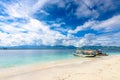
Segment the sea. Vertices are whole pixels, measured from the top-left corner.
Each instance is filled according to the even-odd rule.
[[[9,49],[7,50],[0,50],[0,68],[7,68],[12,67],[25,65],[32,64],[36,64],[47,63],[51,62],[64,60],[78,58],[78,57],[73,56],[73,54],[75,51],[75,49],[25,49],[21,50],[23,49],[17,50],[12,50],[14,49],[10,50]],[[111,55],[120,55],[120,50],[103,50],[103,52],[108,54]]]

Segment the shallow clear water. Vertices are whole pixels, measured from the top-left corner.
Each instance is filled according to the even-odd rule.
[[[57,50],[53,49],[49,50],[50,49],[46,50],[48,49],[44,50],[0,50],[0,67],[10,67],[19,65],[28,64],[38,63],[49,62],[59,60],[61,60],[73,58],[75,57],[71,54],[75,51],[71,49],[67,50],[61,50],[63,49]]]
[[[75,50],[73,49],[63,49],[57,50],[59,49],[55,50],[57,49],[50,49],[46,50],[48,49],[45,49],[41,50],[0,50],[0,68],[10,67],[22,65],[28,64],[39,63],[44,63],[60,60],[68,59],[77,58],[72,55]],[[103,52],[110,54],[108,55],[113,55],[120,54],[120,51],[108,50]]]
[[[110,55],[120,55],[120,50],[103,50],[103,53],[106,53]]]

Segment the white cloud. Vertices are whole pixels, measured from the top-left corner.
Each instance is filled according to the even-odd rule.
[[[91,27],[93,28],[91,29],[97,30],[98,30],[98,31],[102,29],[106,32],[114,31],[119,30],[120,30],[120,15],[116,15],[118,16],[113,16],[113,17],[107,20],[99,22]]]
[[[33,18],[32,15],[38,10],[45,14],[47,14],[47,13],[38,9],[41,9],[43,5],[48,1],[46,0],[26,0],[22,0],[17,2],[13,2],[10,4],[4,3],[0,3],[1,4],[5,7],[4,11],[10,16],[0,16],[2,22],[0,22],[0,46],[10,46],[29,45],[58,45],[56,44],[65,45],[73,45],[79,47],[79,46],[90,45],[120,45],[120,41],[119,43],[120,37],[119,39],[120,33],[118,32],[114,33],[97,35],[89,33],[86,34],[82,37],[77,37],[72,34],[79,32],[80,31],[81,31],[89,29],[89,28],[97,31],[103,30],[105,32],[118,31],[120,28],[120,15],[116,16],[104,21],[89,21],[82,25],[77,27],[75,30],[70,30],[66,29],[66,30],[61,29],[61,31],[67,31],[68,30],[68,34],[66,35],[61,34],[59,31],[55,31],[50,29],[50,26],[45,24],[42,22],[38,20]],[[10,23],[8,23],[5,21],[10,19],[14,20],[17,18],[20,18],[25,19],[25,22],[19,22],[14,21]],[[79,16],[83,15],[84,16],[91,15],[92,13],[88,11],[82,12],[81,13]],[[52,26],[59,27],[65,24],[63,23],[58,23],[60,24],[54,23],[53,22]],[[62,3],[58,6],[62,7],[66,6]],[[90,2],[86,3],[88,5],[93,6]],[[83,9],[87,10],[87,7],[83,6],[82,5]],[[78,13],[80,11],[82,11],[78,9]],[[96,12],[95,12],[96,14],[98,13]],[[58,22],[60,22],[59,20]]]
[[[47,15],[51,15],[49,13],[43,10],[40,10],[40,13]]]
[[[94,24],[95,26],[95,21],[89,21],[80,26],[77,26],[75,30],[70,30],[67,32],[72,33],[77,33],[77,32],[85,30],[93,26]]]
[[[31,18],[29,23],[26,24],[21,26],[22,27],[18,27],[18,28],[11,25],[6,24],[2,26],[0,26],[0,29],[5,32],[2,33],[2,31],[0,37],[1,37],[0,42],[1,40],[0,45],[9,46],[25,45],[34,45],[32,44],[37,45],[56,45],[57,40],[62,40],[60,39],[65,38],[65,36],[56,31],[50,30],[48,26],[45,25],[39,21],[35,19],[33,19]],[[27,31],[25,34],[24,31]],[[10,34],[7,34],[8,33]]]
[[[120,40],[119,35],[120,37],[120,32],[115,33],[107,34],[96,36],[97,38],[92,42],[95,44],[102,45],[103,46],[107,46],[105,45],[110,46],[120,46]]]
[[[72,30],[67,31],[72,34],[74,33],[78,33],[77,32],[89,29],[92,29],[96,31],[101,31],[102,29],[102,32],[107,32],[116,31],[120,30],[120,15],[116,15],[118,16],[113,16],[113,17],[103,21],[98,21],[92,20],[94,21],[89,21],[80,26],[77,26],[76,29]]]
[[[37,0],[32,1],[34,0],[21,0],[16,2],[11,2],[11,4],[7,3],[2,3],[5,8],[5,12],[9,14],[9,16],[16,17],[21,17],[19,18],[24,17],[28,17],[32,16],[35,12],[43,6],[48,0],[39,0],[41,1]]]
[[[100,46],[120,46],[120,39],[119,35],[120,37],[120,32],[116,33],[106,34],[97,35],[89,33],[84,35],[83,37],[78,37],[68,40],[70,39],[66,40],[63,40],[63,44],[69,46],[69,45],[73,45],[77,47],[86,46],[95,46],[93,45]]]
[[[119,46],[120,44],[120,33],[117,31],[120,31],[120,15],[116,15],[118,16],[113,16],[113,17],[104,21],[89,21],[82,25],[77,27],[75,30],[69,30],[68,33],[72,35],[73,34],[75,34],[79,32],[80,31],[84,31],[88,29],[92,29],[98,32],[104,32],[104,34],[94,35],[96,34],[87,33],[82,37],[75,38],[74,40],[70,40],[66,42],[64,40],[64,43],[68,43],[67,45],[71,44],[72,45],[78,46],[91,45],[99,45],[106,46],[104,45],[111,46],[116,46],[114,45]]]
[[[66,5],[66,0],[51,0],[53,1],[48,1],[47,3],[52,5],[53,4],[58,4],[56,5],[60,8],[64,8]]]
[[[5,3],[1,3],[3,6],[4,4],[5,9],[3,10],[10,16],[0,16],[2,18],[3,22],[0,22],[0,46],[11,46],[28,45],[55,45],[58,43],[56,42],[62,39],[66,37],[65,36],[61,34],[59,33],[61,32],[51,30],[48,28],[51,28],[47,25],[46,25],[40,21],[37,21],[39,20],[33,18],[32,15],[33,14],[45,4],[47,0],[35,1],[35,2],[31,0],[32,1],[26,0],[21,0],[23,1],[13,2],[10,4]],[[6,22],[6,20],[12,19],[10,20],[15,20],[17,18],[21,19],[21,18],[26,20],[27,21],[23,23],[18,21],[16,23],[16,21],[9,23]]]
[[[117,6],[120,6],[118,4],[119,0],[118,2],[114,2],[114,0],[101,0],[103,1],[99,0],[75,0],[75,2],[78,6],[78,8],[76,10],[75,14],[78,18],[85,17],[89,17],[96,18],[101,14],[99,13],[103,13],[107,11],[113,10],[117,8]]]
[[[94,10],[89,9],[87,6],[82,3],[79,5],[79,9],[78,7],[75,13],[75,14],[78,18],[85,17],[94,17],[98,16],[98,12]],[[82,6],[82,4],[83,4],[83,5]],[[94,14],[94,15],[93,16],[93,14]]]
[[[53,27],[60,27],[66,24],[63,22],[54,22],[50,25]]]
[[[65,45],[73,45],[77,47],[79,47],[87,45],[92,45],[93,44],[92,41],[96,39],[96,38],[95,34],[85,34],[85,36],[81,37],[76,37],[72,36],[73,38],[72,39],[64,40],[63,43]],[[70,36],[69,38],[71,38]]]
[[[38,35],[39,34],[33,33],[28,33],[30,34],[22,33],[10,34],[4,33],[0,33],[0,38],[1,36],[0,42],[0,46],[16,46],[20,45],[18,46],[23,45],[31,45],[35,44],[34,41],[35,39],[38,43],[39,41],[38,37],[37,39]],[[39,44],[40,44],[40,43],[39,42]]]

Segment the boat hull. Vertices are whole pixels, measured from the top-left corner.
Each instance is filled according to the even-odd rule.
[[[97,55],[89,55],[77,54],[73,54],[74,56],[83,57],[95,57]]]

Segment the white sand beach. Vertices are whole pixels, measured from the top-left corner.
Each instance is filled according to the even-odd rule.
[[[109,56],[101,58],[91,58],[87,59],[87,58],[82,59],[78,58],[70,60],[60,61],[47,64],[40,64],[30,65],[18,67],[8,68],[4,69],[0,69],[0,80],[120,80],[120,56],[116,55],[118,56]],[[81,64],[81,60],[88,60],[82,63]]]

